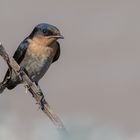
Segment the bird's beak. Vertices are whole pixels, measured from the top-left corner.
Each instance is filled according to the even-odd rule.
[[[50,38],[63,39],[64,39],[64,35],[63,37],[60,33],[60,35],[55,35],[49,36]]]

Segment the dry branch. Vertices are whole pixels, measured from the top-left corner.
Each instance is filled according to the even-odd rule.
[[[48,103],[47,103],[41,90],[36,84],[32,82],[25,72],[20,67],[14,59],[9,57],[9,56],[5,50],[2,44],[0,42],[0,54],[5,61],[8,65],[10,69],[12,69],[21,79],[26,85],[28,89],[34,98],[40,106],[40,107],[45,114],[49,117],[55,126],[59,131],[60,132],[64,134],[67,134],[67,132],[61,120],[60,119],[54,112],[50,107]]]

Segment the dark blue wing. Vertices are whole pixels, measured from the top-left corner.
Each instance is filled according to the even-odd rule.
[[[28,42],[27,37],[25,40],[21,42],[21,43],[14,54],[13,57],[18,64],[20,64],[24,57],[28,46]],[[3,83],[5,81],[10,74],[10,70],[8,69],[4,78]]]
[[[52,63],[58,60],[60,56],[60,46],[59,42],[55,42],[58,44],[56,44],[57,46],[57,50],[52,62]]]
[[[24,57],[28,46],[28,42],[27,37],[25,40],[21,42],[21,43],[14,54],[13,58],[14,58],[17,63],[20,64]]]

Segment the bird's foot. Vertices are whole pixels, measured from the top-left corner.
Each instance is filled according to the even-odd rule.
[[[44,96],[43,96],[40,101],[41,109],[44,110],[45,100]]]
[[[45,101],[44,95],[40,95],[40,98],[36,104],[39,104],[39,109],[40,109],[44,110],[44,106],[46,102]]]
[[[23,80],[22,77],[24,75],[25,69],[24,67],[19,67],[21,68],[17,71],[17,75],[21,81]]]
[[[27,70],[23,67],[20,67],[19,72],[18,70],[20,76],[21,75],[22,76],[24,71],[25,73],[26,71]]]

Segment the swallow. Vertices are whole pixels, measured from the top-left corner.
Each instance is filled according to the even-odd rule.
[[[36,26],[28,37],[25,38],[20,44],[14,54],[13,57],[15,60],[25,72],[33,82],[34,82],[38,85],[39,80],[42,78],[47,71],[51,64],[58,60],[60,55],[60,45],[58,41],[56,40],[65,38],[61,35],[59,29],[52,25],[45,23],[41,23]],[[6,88],[10,90],[16,87],[17,85],[22,83],[21,79],[12,71],[9,69],[8,69],[3,81],[0,84],[0,92],[1,94],[4,90]]]

